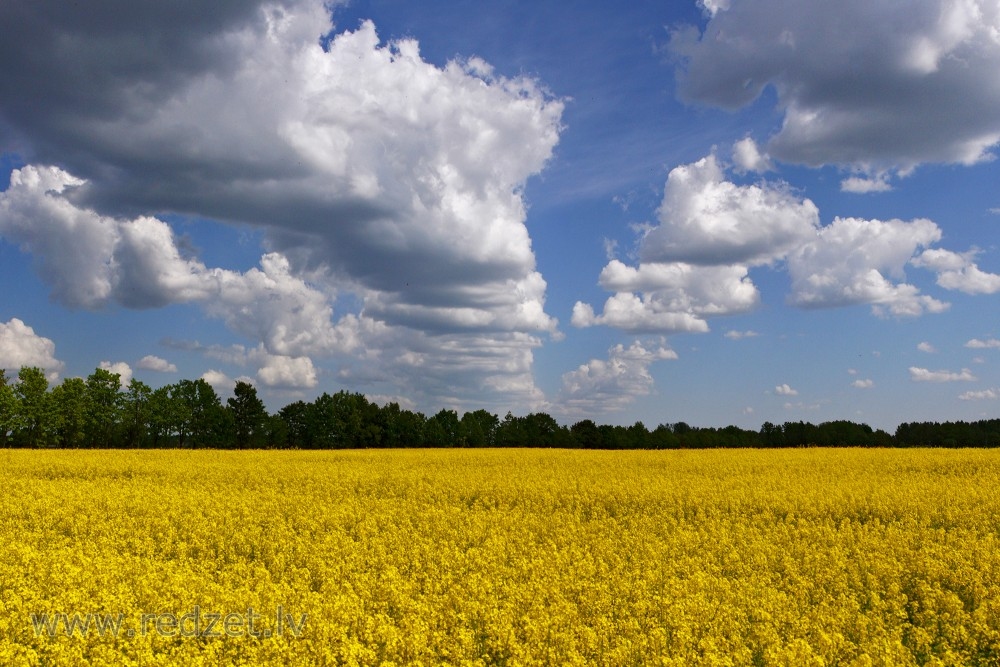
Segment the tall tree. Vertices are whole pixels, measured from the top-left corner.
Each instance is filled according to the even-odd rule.
[[[177,413],[182,429],[183,434],[179,439],[180,446],[184,446],[184,440],[187,438],[191,447],[218,447],[224,445],[227,429],[228,417],[217,394],[208,382],[201,378],[195,381],[183,380],[172,387],[171,397],[177,401],[174,407],[178,409]]]
[[[175,394],[177,385],[165,385],[155,390],[150,394],[149,405],[149,432],[152,447],[170,446],[170,439],[177,437],[176,446],[182,446],[187,433],[189,417],[184,414],[185,405]]]
[[[311,405],[299,400],[285,406],[278,412],[278,416],[285,424],[286,443],[288,447],[310,449],[314,447],[314,433],[311,423]]]
[[[152,408],[151,401],[153,393],[151,387],[133,377],[123,397],[122,417],[123,437],[123,442],[126,447],[134,448],[143,446],[149,433],[152,414]]]
[[[601,447],[601,434],[596,423],[589,419],[584,419],[572,425],[570,430],[576,447],[587,449],[595,449]]]
[[[66,378],[63,382],[54,388],[51,393],[53,411],[57,416],[57,442],[59,446],[67,448],[78,448],[84,444],[86,436],[85,428],[87,421],[87,387],[85,381],[80,378]]]
[[[114,437],[121,421],[121,382],[120,375],[98,367],[86,380],[87,398],[86,433],[88,447],[94,448],[111,447],[117,444]]]
[[[471,412],[466,412],[462,417],[459,427],[460,441],[464,446],[473,447],[493,447],[496,443],[496,433],[500,423],[498,416],[482,409]]]
[[[18,382],[12,387],[17,404],[14,423],[14,440],[22,447],[35,447],[47,444],[47,439],[53,435],[55,420],[51,410],[51,403],[48,391],[49,384],[41,368],[35,367],[22,367],[18,374]]]
[[[266,433],[268,415],[264,405],[257,395],[256,388],[250,383],[243,381],[237,381],[234,391],[234,396],[227,400],[228,409],[232,417],[233,430],[235,435],[235,446],[239,448],[258,447],[263,444]]]
[[[459,420],[456,411],[452,410],[442,409],[429,419],[425,428],[425,446],[452,447],[458,444]]]
[[[0,368],[0,447],[7,447],[9,438],[15,427],[15,417],[18,409],[17,402],[14,392],[8,381],[5,370]]]

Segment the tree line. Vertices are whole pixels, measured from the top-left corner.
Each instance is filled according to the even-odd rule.
[[[769,448],[815,446],[890,447],[1000,447],[1000,419],[973,422],[903,423],[892,434],[850,421],[764,423],[758,432],[738,427],[700,428],[679,422],[648,428],[640,421],[630,426],[598,424],[587,418],[566,427],[544,412],[515,416],[509,412],[503,418],[482,409],[460,415],[444,408],[432,416],[402,408],[395,402],[381,406],[369,401],[362,393],[324,393],[312,402],[294,401],[270,415],[252,384],[238,380],[233,395],[224,402],[206,380],[184,380],[155,389],[134,378],[123,388],[118,374],[99,368],[86,378],[67,378],[53,388],[38,367],[22,367],[14,380],[0,369],[0,447],[121,448],[286,448],[319,449],[430,447],[547,447],[597,449],[648,449]]]

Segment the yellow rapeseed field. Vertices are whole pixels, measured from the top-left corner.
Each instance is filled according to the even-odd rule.
[[[0,451],[0,665],[339,665],[418,664],[775,665],[1000,665],[1000,451],[853,450],[608,452],[532,450],[424,450],[313,452],[126,451]]]

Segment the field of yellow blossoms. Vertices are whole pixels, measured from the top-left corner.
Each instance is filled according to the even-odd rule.
[[[985,450],[802,450],[609,452],[544,450],[432,450],[309,452],[135,451],[0,451],[0,665],[309,664],[313,665],[522,665],[1000,665],[1000,452]]]

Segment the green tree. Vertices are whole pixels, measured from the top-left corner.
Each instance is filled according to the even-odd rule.
[[[17,401],[13,390],[8,381],[5,370],[0,369],[0,447],[7,447],[9,438],[15,427],[15,419],[18,409]]]
[[[172,386],[171,397],[175,402],[174,407],[180,429],[179,446],[184,446],[185,440],[190,447],[219,447],[225,444],[228,431],[228,417],[217,394],[208,382],[201,378],[195,381],[183,380]]]
[[[424,444],[433,447],[452,447],[458,444],[459,421],[456,411],[452,410],[442,409],[428,420],[425,427]]]
[[[177,446],[182,446],[183,440],[187,433],[187,422],[189,418],[183,414],[184,405],[175,394],[175,385],[165,385],[153,391],[149,398],[149,423],[148,430],[152,447],[169,446],[172,438],[177,437]]]
[[[584,419],[572,425],[570,429],[571,434],[576,447],[587,449],[595,449],[601,447],[601,434],[596,423],[589,419]]]
[[[259,447],[265,442],[268,415],[263,402],[258,398],[256,388],[250,383],[243,381],[237,381],[234,391],[234,396],[227,400],[228,409],[232,417],[233,430],[235,435],[234,445],[238,448]]]
[[[92,448],[111,447],[116,444],[114,436],[120,424],[122,403],[121,396],[121,379],[119,374],[98,367],[86,380],[87,405],[85,430],[87,445]]]
[[[80,378],[67,378],[51,392],[52,409],[57,416],[58,427],[56,428],[58,445],[67,448],[77,448],[83,446],[86,436],[85,429],[87,421],[87,387],[85,381]]]
[[[284,406],[278,413],[278,417],[284,422],[287,447],[296,448],[302,448],[309,449],[314,447],[314,434],[311,421],[312,411],[311,405],[299,400]]]
[[[496,442],[496,433],[500,423],[498,416],[482,409],[471,412],[467,412],[463,415],[459,425],[459,439],[461,444],[470,447],[493,447]]]
[[[560,444],[560,437],[562,428],[555,419],[546,413],[531,413],[522,419],[523,428],[525,435],[526,446],[535,447],[554,447]]]
[[[679,447],[679,441],[670,426],[663,424],[659,424],[649,435],[648,441],[652,449],[675,449]]]
[[[17,406],[14,422],[14,440],[19,446],[26,447],[45,446],[54,434],[56,422],[48,392],[49,384],[41,368],[35,367],[22,367],[18,374],[18,382],[12,387]]]
[[[628,427],[626,437],[626,443],[628,448],[633,449],[645,449],[649,447],[649,431],[642,421],[636,421],[632,426]]]
[[[123,397],[122,416],[123,435],[122,440],[126,447],[135,448],[145,445],[150,429],[150,424],[152,417],[152,389],[142,382],[134,378],[130,382],[128,388]]]

